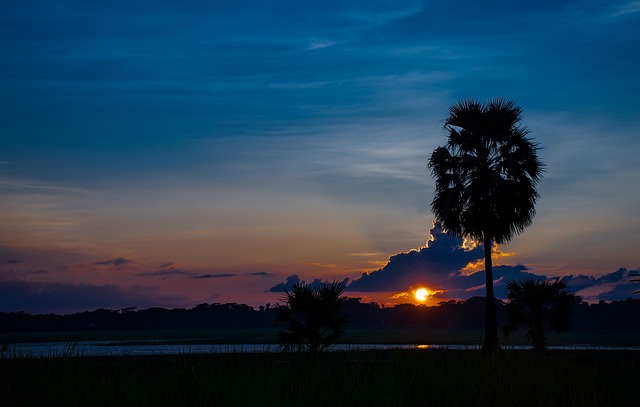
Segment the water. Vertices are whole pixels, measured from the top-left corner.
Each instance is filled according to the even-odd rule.
[[[125,356],[218,353],[250,353],[281,352],[281,346],[273,344],[196,344],[190,345],[186,344],[174,345],[147,343],[143,344],[133,341],[129,343],[125,341],[114,343],[110,341],[84,341],[75,343],[63,342],[50,342],[10,344],[0,351],[0,358],[90,356]],[[329,351],[360,351],[369,350],[420,349],[479,350],[481,345],[440,345],[390,344],[338,344],[329,349]],[[620,347],[584,345],[549,346],[548,349],[555,350],[640,350],[640,347]],[[502,348],[507,349],[521,350],[532,349],[532,346],[509,345]]]

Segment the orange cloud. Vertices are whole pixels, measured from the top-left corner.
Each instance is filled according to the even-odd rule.
[[[460,271],[463,276],[468,276],[479,271],[483,271],[485,266],[484,265],[484,259],[480,259],[476,261],[470,262]],[[505,252],[500,250],[500,245],[494,242],[492,249],[492,257],[494,265],[498,265],[498,260],[504,258],[516,256],[516,252]],[[467,245],[467,240],[465,238],[463,245],[464,248],[466,243]]]

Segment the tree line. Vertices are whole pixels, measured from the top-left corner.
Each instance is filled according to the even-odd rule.
[[[277,307],[269,303],[256,309],[244,304],[232,303],[203,303],[189,309],[179,308],[168,309],[157,307],[145,309],[126,308],[122,309],[100,309],[64,315],[48,314],[31,314],[24,312],[0,312],[0,333],[16,332],[96,331],[105,330],[166,330],[189,329],[262,329],[283,328],[277,324]],[[347,323],[346,328],[413,329],[482,329],[484,325],[485,297],[473,297],[463,301],[442,302],[436,306],[405,304],[387,307],[371,302],[364,302],[359,298],[347,297],[340,306]],[[602,302],[591,304],[582,301],[573,306],[570,318],[571,330],[632,330],[640,332],[640,299],[629,299],[622,301]],[[497,320],[499,328],[506,324],[506,303],[496,299]]]

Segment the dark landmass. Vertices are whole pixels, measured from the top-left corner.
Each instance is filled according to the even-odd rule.
[[[191,329],[254,329],[275,327],[275,308],[269,304],[255,309],[247,305],[234,303],[204,303],[190,309],[179,308],[169,309],[157,307],[139,310],[132,307],[118,310],[102,309],[65,315],[47,314],[34,315],[23,312],[0,312],[0,333],[21,332],[101,331],[118,330],[168,330]],[[383,307],[376,303],[362,303],[360,298],[349,298],[344,305],[344,312],[351,328],[424,329],[482,329],[484,325],[484,297],[473,297],[467,300],[443,302],[436,306],[425,306],[406,304],[389,307]],[[640,331],[640,299],[629,299],[623,301],[601,302],[594,304],[583,302],[575,305],[571,320],[571,330],[615,330]],[[505,325],[504,302],[496,301],[499,326]]]

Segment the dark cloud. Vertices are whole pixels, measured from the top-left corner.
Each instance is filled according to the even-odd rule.
[[[161,264],[159,269],[154,271],[139,273],[138,276],[157,277],[161,277],[165,278],[173,276],[193,276],[197,273],[190,272],[175,266],[175,262],[167,262],[162,264]]]
[[[587,301],[592,302],[603,300],[605,301],[624,300],[632,296],[634,291],[639,288],[639,283],[632,281],[632,275],[640,270],[629,270],[625,268],[621,268],[616,271],[597,278],[592,276],[580,275],[569,275],[564,277],[567,281],[570,288]]]
[[[353,280],[348,287],[349,291],[371,292],[378,291],[396,291],[405,290],[410,286],[418,284],[429,284],[435,288],[444,287],[452,277],[458,276],[460,272],[468,263],[479,260],[484,256],[482,246],[478,246],[473,249],[468,250],[462,247],[463,243],[462,239],[445,234],[439,224],[435,224],[430,232],[432,240],[428,241],[426,247],[416,250],[391,256],[388,263],[381,269],[368,273],[363,273],[360,278]]]
[[[440,296],[466,299],[473,296],[485,296],[485,275],[484,270],[468,275],[455,275],[450,278],[446,287],[447,291]],[[494,290],[494,294],[496,298],[506,298],[506,282],[512,280],[521,280],[525,278],[540,279],[545,279],[547,277],[534,274],[527,271],[528,269],[523,265],[517,265],[513,266],[507,265],[493,266]]]
[[[220,273],[218,274],[200,274],[191,276],[190,278],[195,279],[205,279],[220,278],[233,277],[237,276],[237,274],[229,273]]]
[[[24,262],[25,261],[14,259],[10,260],[9,260],[4,263],[8,264],[19,264]]]
[[[369,273],[363,273],[361,277],[352,281],[347,291],[368,292],[390,292],[405,291],[412,287],[423,284],[435,289],[442,289],[444,292],[434,295],[443,297],[464,299],[474,296],[485,296],[485,274],[483,270],[465,276],[462,272],[467,263],[483,259],[483,249],[481,245],[471,250],[465,250],[462,246],[462,239],[445,234],[439,225],[435,224],[430,232],[432,238],[424,248],[392,256],[383,268]],[[630,282],[630,274],[638,271],[623,268],[600,277],[581,275],[565,275],[569,290],[580,295],[586,300],[591,302],[601,300],[623,300],[631,296],[634,290],[639,288],[637,283]],[[493,267],[494,289],[496,298],[506,299],[506,283],[510,280],[557,278],[559,276],[545,276],[530,272],[526,266],[520,265],[498,265]],[[271,288],[278,290],[288,287],[299,280],[296,275],[288,277],[287,282]]]
[[[266,272],[253,272],[255,273],[250,273],[250,275],[257,276],[267,276],[271,275],[270,273]]]
[[[136,286],[124,288],[113,285],[70,284],[45,282],[33,282],[10,280],[8,281],[0,281],[0,311],[6,312],[19,311],[25,311],[31,313],[66,313],[103,308],[118,309],[124,307],[135,306],[139,308],[146,308],[154,306],[164,306],[168,307],[181,306],[186,302],[186,298],[179,296],[157,296],[151,288]]]
[[[269,289],[268,292],[281,292],[290,291],[293,286],[298,283],[302,281],[299,277],[298,275],[294,274],[295,275],[291,275],[286,278],[286,282],[277,284]]]
[[[286,282],[277,284],[266,291],[269,292],[281,292],[290,291],[295,284],[300,283],[305,283],[305,280],[300,279],[298,275],[294,274],[287,277]],[[314,288],[318,287],[322,282],[327,280],[315,279],[308,285]],[[347,278],[342,281],[346,285],[349,279]]]
[[[117,257],[117,258],[110,259],[102,261],[95,262],[94,265],[110,265],[114,266],[118,269],[122,269],[124,266],[135,263],[134,262],[134,261],[121,257]]]

